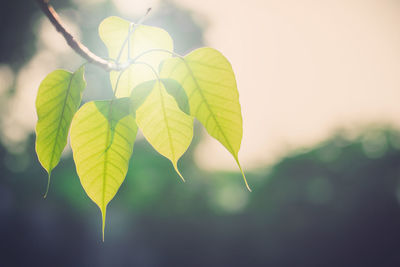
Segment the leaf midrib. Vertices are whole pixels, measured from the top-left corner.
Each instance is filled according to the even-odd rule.
[[[103,167],[103,171],[102,197],[101,214],[102,212],[102,228],[103,242],[104,240],[105,218],[106,214],[106,207],[105,198],[107,170],[108,154],[108,149],[109,147],[110,149],[111,145],[110,143],[110,147],[107,146],[110,140],[111,124],[110,127],[107,127],[107,132],[105,145],[104,162]],[[108,119],[107,118],[107,123],[109,123]]]
[[[63,105],[61,114],[60,119],[58,125],[56,134],[53,147],[49,164],[49,174],[51,173],[52,169],[53,169],[52,164],[54,157],[55,148],[57,143],[57,139],[58,139],[61,126],[62,118],[63,118],[65,109],[69,94],[70,94],[71,86],[72,81],[75,74],[75,72],[71,74],[66,93],[65,99]]]
[[[236,158],[236,154],[233,149],[232,146],[228,140],[218,121],[215,116],[210,106],[205,97],[199,84],[198,83],[197,79],[194,75],[193,72],[188,63],[185,59],[182,59],[182,60],[185,64],[192,78],[195,83],[196,87],[199,92],[200,96],[202,97],[203,101],[206,105],[210,113],[218,128],[226,142],[229,148],[228,148],[231,153],[234,154],[235,160]]]
[[[168,121],[166,114],[166,109],[162,93],[161,88],[161,81],[158,81],[158,89],[160,97],[160,100],[162,109],[164,120],[166,124],[167,132],[169,140],[170,146],[171,151],[172,155],[173,162],[175,163],[175,153],[172,142],[172,139],[169,126]]]
[[[104,157],[103,174],[103,178],[102,195],[102,207],[103,213],[105,210],[105,197],[106,179],[108,155],[108,151],[107,151],[110,135],[111,128],[107,127],[107,131],[105,147],[106,151]],[[109,123],[108,120],[107,123]],[[111,145],[110,146],[111,148]]]

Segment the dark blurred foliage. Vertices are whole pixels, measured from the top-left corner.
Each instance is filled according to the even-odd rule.
[[[0,62],[6,62],[10,64],[15,68],[19,68],[21,64],[28,60],[32,55],[36,49],[32,45],[36,39],[35,38],[32,27],[26,27],[33,22],[34,13],[31,11],[36,7],[34,1],[17,1],[9,6],[9,1],[2,1],[0,5],[0,31],[1,35],[0,50]],[[25,28],[20,34],[15,34],[15,29],[22,29]],[[10,14],[13,14],[13,19],[10,19]],[[20,48],[18,50],[14,49],[16,47]],[[8,51],[6,53],[2,51]]]
[[[333,266],[400,266],[398,243],[400,236],[399,182],[400,174],[400,133],[388,127],[368,129],[357,138],[350,138],[340,132],[314,148],[290,154],[272,167],[247,173],[254,192],[248,194],[239,173],[222,172],[212,173],[201,170],[194,163],[193,150],[198,142],[198,137],[180,162],[181,170],[187,179],[187,183],[182,183],[168,160],[159,155],[142,139],[136,143],[128,174],[116,197],[108,207],[105,243],[101,242],[101,224],[100,211],[86,195],[80,185],[71,156],[66,155],[54,172],[48,199],[42,199],[47,176],[37,160],[34,149],[34,135],[30,136],[23,151],[8,151],[4,143],[0,145],[0,266]],[[0,62],[10,64],[16,71],[35,53],[35,34],[32,26],[41,15],[33,0],[15,0],[1,3],[0,16],[1,43]],[[145,23],[161,26],[172,33],[174,40],[189,39],[185,46],[178,42],[178,52],[184,53],[202,44],[201,29],[194,23],[190,14],[166,1],[160,12]],[[115,8],[109,2],[92,10],[92,14],[80,26],[83,33],[82,40],[97,53],[105,56],[104,47],[98,46],[97,25],[107,15],[115,14]],[[88,82],[108,78],[94,78],[101,70],[88,66]],[[68,1],[53,1],[56,8],[68,6]],[[95,89],[88,88],[92,96],[96,97]],[[184,29],[178,33],[174,30],[180,26]]]
[[[0,63],[7,63],[15,70],[17,70],[32,57],[36,50],[35,44],[36,38],[34,27],[38,17],[41,15],[34,0],[15,0],[11,1],[1,1],[0,6],[0,31],[1,35],[0,50]],[[58,7],[66,7],[69,1],[58,1]]]
[[[387,144],[384,153],[374,160],[366,156],[363,136],[351,142],[338,135],[311,150],[284,159],[270,169],[247,174],[255,192],[247,193],[239,174],[221,173],[207,173],[197,168],[193,163],[191,150],[181,161],[182,171],[189,180],[185,183],[181,182],[166,159],[159,155],[143,140],[136,144],[128,175],[116,198],[109,204],[105,243],[101,242],[101,222],[99,209],[88,199],[81,187],[71,157],[65,158],[55,170],[49,197],[45,201],[41,196],[45,187],[46,174],[37,161],[34,152],[33,136],[28,144],[29,150],[22,154],[11,155],[0,147],[0,165],[2,176],[0,183],[0,261],[7,266],[256,266],[398,266],[400,259],[398,248],[400,217],[399,200],[400,150],[393,147],[392,143],[398,145],[400,132],[382,131]],[[214,201],[216,195],[233,185],[240,189],[238,197],[244,194],[248,197],[245,207],[235,211],[228,210]]]

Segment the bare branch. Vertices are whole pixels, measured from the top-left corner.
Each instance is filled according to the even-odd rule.
[[[69,46],[77,53],[89,62],[94,64],[102,68],[107,71],[116,70],[120,70],[121,68],[112,62],[110,62],[98,56],[92,52],[84,45],[78,40],[73,37],[71,33],[67,30],[60,20],[60,19],[57,13],[53,8],[53,7],[48,4],[49,0],[36,0],[36,1],[45,15],[46,15],[58,32],[62,34]]]

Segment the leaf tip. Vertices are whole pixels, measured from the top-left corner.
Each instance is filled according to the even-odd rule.
[[[251,188],[250,188],[248,183],[244,175],[243,173],[243,175],[244,181],[247,188],[249,192],[252,192]]]
[[[106,212],[106,207],[104,207],[101,209],[102,219],[102,241],[104,244],[104,238],[105,228]]]
[[[45,193],[43,197],[45,199],[46,199],[48,194],[50,184],[51,170],[48,174],[48,180]]]
[[[183,177],[178,169],[177,164],[178,163],[173,163],[173,166],[175,170],[182,180],[184,183],[185,181],[184,177]]]
[[[248,191],[251,192],[252,192],[252,191],[248,183],[244,173],[240,165],[239,166],[244,182],[245,182],[245,185]]]
[[[243,179],[245,183],[246,187],[249,192],[253,192],[252,191],[248,183],[243,170],[240,164],[238,159],[237,158],[236,156],[235,159],[241,172]]]

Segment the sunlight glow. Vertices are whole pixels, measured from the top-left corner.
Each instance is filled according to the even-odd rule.
[[[145,1],[141,0],[113,0],[114,5],[115,5],[118,10],[123,16],[127,16],[129,18],[135,18],[142,17],[146,12],[148,8],[152,8],[153,11],[156,10],[160,3],[160,0],[149,0]]]
[[[339,127],[351,127],[354,123],[367,124],[373,122],[381,122],[400,127],[400,79],[400,35],[398,30],[400,6],[396,1],[368,1],[358,0],[318,1],[306,0],[302,1],[250,0],[245,2],[237,0],[204,1],[188,0],[176,0],[176,2],[206,17],[210,23],[205,32],[206,44],[220,50],[231,62],[237,78],[243,117],[244,129],[243,141],[239,155],[245,169],[259,166],[276,161],[281,156],[300,146],[312,146],[328,137]],[[196,150],[196,158],[201,166],[208,169],[235,169],[235,164],[231,156],[207,136]]]

